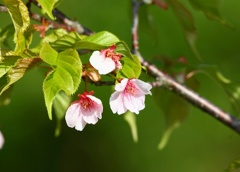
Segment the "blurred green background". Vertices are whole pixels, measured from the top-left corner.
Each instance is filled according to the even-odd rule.
[[[62,124],[62,132],[58,138],[54,137],[56,121],[50,121],[45,108],[42,90],[42,84],[44,76],[36,69],[29,72],[25,77],[15,84],[11,102],[8,106],[0,108],[0,128],[5,138],[5,144],[0,153],[0,172],[17,171],[32,171],[36,172],[49,171],[65,172],[70,171],[108,171],[175,172],[219,172],[224,171],[230,162],[240,157],[240,136],[225,126],[192,106],[189,116],[184,122],[182,126],[173,133],[165,149],[158,151],[157,147],[162,135],[164,127],[164,116],[162,111],[158,109],[151,96],[147,96],[146,107],[137,117],[139,140],[138,144],[133,142],[129,127],[122,117],[111,113],[108,102],[111,91],[110,87],[93,88],[97,97],[101,98],[104,104],[103,118],[95,125],[89,125],[81,132],[67,127],[63,119]],[[182,0],[193,13],[198,31],[196,46],[205,62],[218,65],[230,79],[240,81],[239,75],[240,53],[240,1],[233,0],[221,1],[220,10],[225,19],[233,25],[234,29],[224,26],[217,22],[207,20],[203,13],[193,10],[186,0]],[[73,0],[69,1],[64,0],[58,8],[71,18],[75,18],[86,26],[96,31],[108,30],[131,45],[131,0],[125,0],[114,1],[110,0]],[[163,54],[175,58],[183,56],[187,58],[190,64],[196,64],[197,62],[184,37],[182,29],[179,23],[171,9],[165,11],[153,5],[146,9],[153,17],[156,34],[152,33],[147,27],[140,28],[140,49],[144,56],[150,59],[157,54]],[[219,87],[209,79],[203,76],[199,76],[201,83],[199,94],[205,97],[227,111],[232,111],[227,97]],[[0,28],[10,23],[8,14],[0,13]]]

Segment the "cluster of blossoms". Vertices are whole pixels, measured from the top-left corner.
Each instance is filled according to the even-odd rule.
[[[150,91],[152,87],[151,85],[142,81],[138,79],[133,78],[129,79],[127,78],[123,78],[118,81],[119,83],[115,85],[115,92],[111,94],[110,101],[110,107],[113,112],[120,115],[124,113],[128,110],[137,114],[139,114],[139,111],[145,108],[145,95],[149,94],[151,95]],[[82,131],[87,123],[90,124],[96,124],[98,120],[102,118],[103,106],[101,100],[93,96],[94,91],[88,92],[84,91],[84,94],[78,94],[79,100],[74,101],[68,109],[65,117],[67,125],[72,128]],[[120,62],[121,58],[121,54],[115,53],[116,46],[114,45],[107,49],[99,51],[94,51],[90,58],[90,62],[93,67],[97,70],[99,74],[107,74],[116,70],[120,70],[122,68],[122,64]]]

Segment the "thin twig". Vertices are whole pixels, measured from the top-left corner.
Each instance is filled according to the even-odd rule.
[[[132,28],[132,42],[133,53],[134,53],[138,56],[140,61],[142,65],[146,67],[149,73],[154,77],[155,77],[156,81],[151,84],[154,86],[163,86],[169,90],[179,95],[192,104],[213,117],[233,130],[240,134],[240,120],[229,114],[225,112],[210,102],[205,99],[201,97],[196,93],[187,88],[180,84],[170,77],[166,75],[159,69],[154,65],[146,61],[141,54],[140,55],[138,44],[139,46],[138,35],[138,12],[140,5],[140,3],[136,0],[132,0],[133,23]]]

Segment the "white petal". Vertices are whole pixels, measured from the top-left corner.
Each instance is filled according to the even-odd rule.
[[[122,92],[115,92],[111,95],[110,100],[110,107],[114,114],[115,113],[117,112],[119,115],[124,113],[128,110],[127,109],[124,104],[122,94]]]
[[[80,110],[80,106],[79,103],[73,103],[67,110],[65,118],[67,125],[72,128],[76,125],[77,122],[81,112]]]
[[[95,107],[96,105],[96,114],[95,112],[96,118],[97,116],[100,120],[102,117],[103,108],[102,101],[101,100],[93,96],[89,95],[86,96],[88,97],[96,103]]]
[[[135,86],[145,94],[150,94],[151,96],[151,91],[150,91],[152,88],[152,86],[148,83],[142,81],[138,79],[133,79],[131,80],[135,85]]]
[[[105,59],[105,58],[101,53],[100,51],[94,51],[91,56],[89,60],[91,65],[96,69],[99,70],[101,67]]]
[[[90,124],[96,124],[98,121],[98,119],[95,115],[96,112],[91,113],[93,114],[87,116],[83,116],[83,120],[87,123]]]
[[[100,74],[104,74],[102,75],[107,74],[113,71],[114,69],[115,71],[116,66],[114,61],[110,58],[105,58],[103,62],[102,64],[101,62],[101,67],[100,65],[98,71],[99,73]]]
[[[135,114],[139,114],[139,111],[145,108],[145,103],[144,105],[145,99],[145,95],[140,96],[136,97],[132,96],[134,95],[129,94],[124,96],[124,101],[125,105],[127,108],[128,109],[132,112],[137,113]]]
[[[1,150],[4,144],[4,138],[2,132],[0,130],[0,148]]]
[[[75,129],[79,131],[82,131],[86,125],[87,123],[81,118],[83,117],[79,117],[76,123]]]
[[[123,78],[125,79],[121,80],[121,82],[115,85],[115,90],[118,91],[123,91],[125,88],[128,82],[128,79],[127,78]]]

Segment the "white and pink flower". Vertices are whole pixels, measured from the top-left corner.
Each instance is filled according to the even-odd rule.
[[[139,111],[145,108],[145,95],[150,94],[151,96],[151,91],[150,91],[152,87],[151,85],[142,81],[138,79],[128,79],[124,78],[126,79],[121,80],[121,82],[115,85],[115,89],[116,91],[111,95],[110,100],[110,106],[113,113],[118,113],[119,115],[124,113],[128,110],[137,114],[139,114]]]
[[[85,92],[82,94],[78,94],[79,100],[74,101],[68,109],[67,109],[65,118],[66,120],[67,125],[72,128],[75,127],[76,130],[78,130],[82,131],[84,128],[86,124],[95,124],[99,121],[97,120],[102,118],[102,116],[103,108],[101,100],[93,96],[91,96],[95,93],[93,91],[89,92]]]
[[[4,138],[2,132],[0,130],[0,148],[1,150],[3,146],[5,141],[4,142]]]
[[[106,49],[99,51],[94,51],[91,56],[90,58],[90,62],[93,67],[98,70],[99,74],[107,74],[115,70],[116,69],[120,69],[122,68],[122,64],[120,62],[122,55],[114,52],[116,49],[116,45],[112,45],[112,46],[107,49]]]

